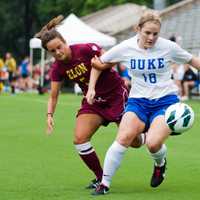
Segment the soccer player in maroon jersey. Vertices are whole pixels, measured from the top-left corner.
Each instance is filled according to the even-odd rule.
[[[123,112],[125,102],[126,102],[128,93],[123,81],[120,77],[117,72],[112,69],[109,69],[102,72],[92,68],[91,65],[91,60],[95,55],[100,56],[103,50],[97,45],[93,43],[81,44],[68,46],[63,37],[55,30],[55,26],[60,23],[61,19],[58,17],[49,22],[46,26],[44,26],[40,32],[36,34],[36,37],[40,38],[42,42],[42,46],[56,59],[51,68],[51,93],[48,101],[47,120],[47,133],[51,134],[54,124],[53,115],[55,111],[61,84],[64,79],[68,79],[77,83],[78,83],[83,92],[84,96],[86,95],[91,71],[99,77],[96,86],[96,92],[93,104],[92,105],[88,103],[85,97],[83,97],[81,107],[78,111],[76,121],[74,136],[74,144],[80,156],[89,169],[94,173],[96,177],[87,188],[96,188],[102,177],[102,168],[98,157],[90,142],[91,138],[98,128],[102,125],[106,126],[111,122],[119,123]],[[142,143],[141,138],[136,138],[136,140],[132,142],[132,147],[139,147]]]

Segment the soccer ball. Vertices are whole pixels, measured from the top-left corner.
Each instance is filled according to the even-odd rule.
[[[170,106],[166,109],[165,116],[165,121],[170,129],[172,130],[172,134],[180,134],[192,127],[194,120],[194,113],[191,107],[184,103],[177,103]]]

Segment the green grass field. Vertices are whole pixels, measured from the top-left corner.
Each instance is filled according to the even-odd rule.
[[[36,94],[21,94],[16,96],[4,95],[0,95],[0,200],[83,200],[92,199],[137,200],[196,200],[200,199],[200,134],[199,130],[200,112],[200,101],[192,101],[188,102],[194,109],[196,116],[195,123],[192,129],[185,133],[184,135],[171,137],[167,142],[168,150],[168,167],[166,180],[159,188],[153,189],[149,186],[153,163],[147,152],[145,147],[138,150],[129,149],[124,159],[120,168],[114,178],[112,183],[112,187],[109,195],[94,197],[90,195],[90,190],[84,189],[93,176],[81,161],[78,156],[72,143],[74,122],[76,111],[79,106],[81,98],[73,95],[61,95],[55,116],[55,129],[53,135],[49,136],[45,135],[46,117],[46,108],[47,96],[39,96]],[[117,128],[113,123],[106,128],[102,127],[93,138],[92,142],[103,163],[105,152],[112,142],[115,136]]]

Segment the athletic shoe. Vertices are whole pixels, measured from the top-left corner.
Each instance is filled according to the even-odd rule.
[[[96,189],[98,185],[99,185],[101,181],[97,179],[93,179],[86,188],[87,189]]]
[[[165,176],[165,173],[167,162],[165,157],[165,162],[163,166],[159,167],[160,166],[155,166],[154,164],[154,170],[151,180],[151,187],[156,187],[160,185],[163,181]]]
[[[90,194],[94,195],[104,195],[108,193],[109,189],[108,187],[102,184],[98,185],[98,187],[94,190],[95,191]]]

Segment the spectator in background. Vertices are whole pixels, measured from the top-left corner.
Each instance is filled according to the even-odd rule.
[[[3,90],[3,74],[4,62],[2,58],[0,58],[0,94]]]
[[[171,35],[169,38],[169,40],[170,40],[174,42],[178,41],[177,40],[175,35]]]
[[[38,88],[38,92],[39,94],[43,94],[49,91],[47,90],[50,90],[50,82],[51,84],[50,75],[50,67],[49,63],[46,63],[44,67],[44,73],[43,77],[44,75],[43,80],[41,76],[39,78],[39,84],[37,90]]]
[[[172,63],[171,65],[172,69],[172,78],[177,86],[179,91],[178,94],[179,92],[179,96],[180,96],[184,95],[182,93],[182,82],[184,74],[185,71],[184,66],[183,64]],[[175,35],[171,35],[173,36],[169,37],[169,40],[176,43],[179,43],[177,42],[179,38],[179,42],[181,37],[179,35],[178,39]]]
[[[0,58],[0,68],[1,70],[4,66],[5,65],[3,60],[4,59]]]
[[[9,76],[9,82],[11,89],[11,93],[14,94],[15,92],[16,75],[17,68],[16,64],[16,60],[15,59],[10,52],[7,52],[5,56],[5,64],[8,70]]]
[[[29,67],[31,66],[29,66],[30,64],[29,57],[26,56],[22,61],[19,67],[20,75],[21,79],[20,80],[20,88],[24,91],[26,91],[31,88],[30,72]]]
[[[182,82],[184,75],[185,72],[184,65],[180,64],[182,65],[179,65],[175,63],[171,65],[172,67],[172,77],[179,90],[179,94],[180,98],[183,94],[181,93],[183,93],[182,88]]]
[[[39,64],[37,64],[33,67],[32,76],[32,89],[34,90],[38,90],[38,88],[40,84],[40,80],[41,72]]]
[[[45,64],[44,73],[44,88],[47,89],[45,90],[50,89],[50,81],[51,83],[50,74],[50,65],[49,64]]]
[[[179,34],[179,36],[177,36],[174,34],[170,36],[169,39],[170,40],[177,43],[177,44],[181,46],[182,44],[182,38]]]
[[[189,96],[190,90],[198,86],[199,84],[198,78],[194,71],[191,69],[190,65],[186,64],[184,65],[185,71],[182,82],[182,95],[181,100],[184,101],[189,99]]]
[[[7,89],[8,87],[8,81],[9,75],[6,67],[4,67],[0,69],[0,94],[3,90],[5,91],[9,90]]]

